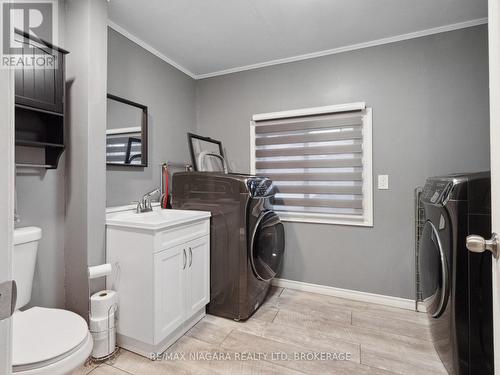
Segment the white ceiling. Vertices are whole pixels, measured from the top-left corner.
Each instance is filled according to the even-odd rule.
[[[367,43],[373,45],[396,39],[402,39],[484,23],[487,15],[487,0],[150,0],[146,1],[128,0],[112,0],[109,4],[110,25],[195,78],[199,78],[266,65],[312,57],[360,47],[355,45]]]

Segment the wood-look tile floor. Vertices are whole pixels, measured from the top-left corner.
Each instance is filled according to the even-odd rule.
[[[73,375],[127,375],[194,374],[384,374],[447,374],[433,347],[425,314],[373,304],[280,288],[273,288],[264,305],[247,322],[238,322],[209,315],[204,318],[183,337],[167,350],[171,358],[153,362],[124,349],[114,361],[95,367],[81,367]],[[315,353],[349,353],[349,360],[309,360]],[[204,357],[218,355],[218,360],[206,360],[189,358],[189,353],[201,353]],[[295,356],[304,356],[303,360],[286,359],[284,355]],[[186,359],[172,360],[176,352],[179,357],[184,352]],[[256,359],[257,353],[268,358]]]

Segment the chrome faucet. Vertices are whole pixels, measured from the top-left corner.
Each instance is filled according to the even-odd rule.
[[[151,204],[153,196],[157,194],[161,194],[161,192],[159,188],[157,188],[143,195],[143,196],[140,201],[135,201],[131,203],[137,204],[136,209],[136,213],[140,213],[149,212],[153,210]]]

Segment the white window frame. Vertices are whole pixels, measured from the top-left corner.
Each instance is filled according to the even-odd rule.
[[[373,181],[372,122],[372,109],[366,107],[365,102],[355,102],[343,104],[309,108],[268,113],[257,114],[253,115],[250,124],[250,169],[252,174],[256,174],[255,141],[256,137],[255,132],[256,122],[260,121],[269,120],[326,114],[331,114],[349,111],[354,111],[359,110],[364,111],[362,128],[363,136],[362,146],[363,150],[362,156],[363,164],[363,217],[361,218],[350,215],[342,214],[334,214],[291,212],[276,211],[282,221],[342,225],[354,226],[373,227]]]

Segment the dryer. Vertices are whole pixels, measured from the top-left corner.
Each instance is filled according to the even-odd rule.
[[[216,172],[182,172],[173,174],[172,191],[172,207],[178,209],[211,211],[211,252],[210,267],[211,279],[210,302],[207,307],[207,313],[236,320],[246,320],[255,312],[265,299],[272,280],[280,270],[284,254],[284,228],[278,216],[272,209],[272,202],[275,192],[272,181],[267,178],[242,174],[228,174]]]
[[[466,237],[470,234],[478,234],[489,238],[491,234],[490,183],[489,173],[459,174],[427,179],[421,198],[425,211],[425,223],[420,241],[419,254],[419,269],[421,290],[429,320],[434,345],[443,363],[450,374],[466,375],[464,374],[479,375],[493,374],[493,333],[491,253],[470,253],[466,247]]]

